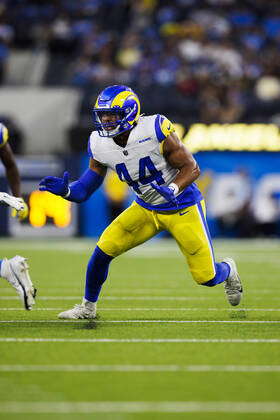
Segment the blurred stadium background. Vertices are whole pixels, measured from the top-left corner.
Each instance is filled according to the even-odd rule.
[[[278,237],[280,233],[280,176],[279,172],[280,140],[280,5],[278,0],[141,0],[2,0],[0,6],[0,118],[10,129],[10,144],[17,156],[23,182],[23,190],[31,208],[29,221],[22,225],[10,220],[7,211],[0,221],[0,234],[25,237],[51,235],[96,237],[114,216],[121,211],[132,198],[114,175],[110,175],[101,191],[85,204],[77,207],[51,196],[47,198],[36,190],[38,180],[46,175],[61,175],[66,167],[73,178],[77,177],[87,165],[87,140],[93,128],[91,110],[98,92],[110,84],[128,84],[139,94],[143,112],[147,114],[162,113],[177,124],[177,131],[185,143],[195,155],[203,172],[198,184],[207,198],[209,224],[213,236],[234,237]],[[0,178],[1,191],[7,187],[1,167]]]

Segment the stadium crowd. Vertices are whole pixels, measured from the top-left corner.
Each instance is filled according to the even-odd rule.
[[[28,78],[29,70],[39,62],[39,84],[43,86],[63,86],[78,89],[81,93],[79,116],[67,130],[68,152],[85,152],[89,134],[93,128],[91,110],[97,94],[105,85],[124,84],[131,86],[139,95],[143,111],[147,114],[161,113],[186,128],[193,123],[200,122],[208,124],[215,123],[255,122],[280,124],[280,0],[51,0],[2,0],[0,4],[0,84],[4,86],[23,85]],[[221,230],[230,228],[236,221],[245,220],[243,232],[239,232],[239,236],[255,235],[248,221],[253,220],[245,198],[244,202],[236,212],[234,220],[232,214],[220,217]],[[1,115],[1,120],[9,129],[12,147],[15,153],[21,153],[25,133],[9,115]],[[113,214],[123,205],[123,197],[120,202],[109,196]],[[31,62],[28,67],[23,67],[24,61],[10,58],[25,55]],[[14,82],[8,73],[15,70],[24,77]],[[273,224],[270,235],[277,229]],[[41,56],[45,65],[40,64]],[[245,178],[240,181],[245,185]]]
[[[88,106],[87,95],[89,100],[104,85],[121,83],[133,86],[144,98],[148,98],[144,104],[146,113],[158,106],[162,113],[167,112],[165,103],[168,96],[168,110],[171,117],[191,122],[198,119],[204,123],[245,121],[252,122],[267,122],[276,115],[280,96],[280,4],[278,0],[174,0],[76,0],[2,0],[0,8],[0,61],[1,65],[0,80],[5,83],[5,63],[11,49],[31,49],[35,51],[48,51],[50,59],[43,83],[47,85],[60,84],[84,88],[87,94],[84,105],[85,110]],[[156,94],[151,96],[151,88]]]

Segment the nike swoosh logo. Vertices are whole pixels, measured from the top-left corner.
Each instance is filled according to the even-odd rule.
[[[171,126],[171,123],[167,129],[170,130]]]
[[[181,216],[189,212],[189,210],[188,210],[184,212],[179,212],[180,217]]]

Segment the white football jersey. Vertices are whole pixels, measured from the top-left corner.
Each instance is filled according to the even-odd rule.
[[[88,153],[91,157],[105,166],[117,172],[120,179],[128,184],[141,200],[152,206],[161,204],[166,202],[165,198],[158,193],[150,184],[153,182],[163,186],[169,185],[176,177],[178,170],[171,167],[162,154],[161,145],[163,141],[174,129],[173,125],[167,118],[158,114],[150,116],[140,116],[137,125],[131,130],[126,146],[122,147],[116,144],[112,138],[100,136],[97,131],[92,132],[89,141]]]

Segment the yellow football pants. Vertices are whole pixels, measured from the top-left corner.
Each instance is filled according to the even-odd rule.
[[[111,256],[115,257],[145,242],[161,231],[166,230],[174,237],[186,259],[193,277],[196,282],[201,284],[213,279],[216,273],[214,256],[210,238],[205,218],[206,211],[204,201],[200,203],[174,212],[160,212],[147,210],[139,205],[135,202],[115,219],[103,232],[97,244],[102,251]]]

